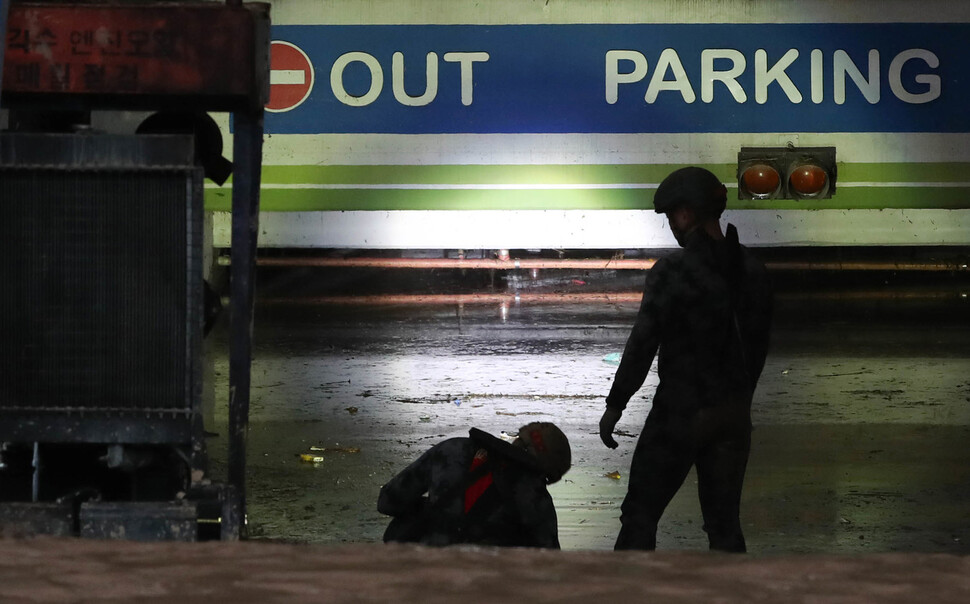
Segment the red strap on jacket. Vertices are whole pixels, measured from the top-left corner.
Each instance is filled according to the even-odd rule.
[[[479,478],[466,489],[464,501],[464,513],[468,513],[481,496],[493,484],[493,477],[492,472],[488,472]],[[469,471],[473,471],[487,461],[487,452],[484,450],[478,450],[472,461]]]

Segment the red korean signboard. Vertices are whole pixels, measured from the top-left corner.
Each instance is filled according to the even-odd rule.
[[[251,105],[261,106],[266,101],[268,89],[268,51],[269,13],[266,4],[249,4],[237,7],[215,4],[76,5],[32,4],[12,4],[8,20],[3,75],[4,98],[32,98],[38,95],[87,95],[100,98],[122,99],[147,95],[165,97],[249,98]]]

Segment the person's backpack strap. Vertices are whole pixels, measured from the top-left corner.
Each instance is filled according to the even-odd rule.
[[[463,494],[464,503],[463,512],[467,515],[472,508],[483,494],[487,492],[492,485],[493,481],[493,476],[491,472],[481,473],[482,466],[489,464],[490,460],[487,450],[479,449],[473,458],[469,473],[470,478],[475,477],[468,484]]]
[[[738,307],[740,303],[742,283],[745,270],[744,261],[736,227],[728,223],[725,234],[729,258],[727,279],[730,293],[730,302],[734,331],[738,340],[742,366],[745,376],[750,383],[750,375],[746,347],[738,315]]]

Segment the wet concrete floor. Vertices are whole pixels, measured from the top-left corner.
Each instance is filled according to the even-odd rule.
[[[637,309],[637,301],[621,292],[638,292],[642,276],[623,274],[517,276],[471,289],[487,298],[462,298],[469,288],[448,289],[448,275],[424,273],[394,300],[353,295],[387,293],[387,281],[406,278],[377,271],[355,276],[361,285],[348,287],[345,274],[307,270],[260,275],[255,327],[248,479],[250,537],[327,544],[379,542],[387,520],[374,509],[380,486],[433,443],[477,427],[498,435],[535,420],[555,421],[572,440],[574,466],[563,480],[550,488],[558,509],[562,547],[571,550],[612,549],[633,446],[649,407],[657,376],[653,371],[620,422],[620,448],[611,452],[600,443],[596,428],[616,366],[613,356],[621,351]],[[965,276],[942,275],[915,283],[851,278],[834,287],[780,278],[773,346],[753,404],[753,446],[742,502],[742,521],[752,554],[914,552],[970,553],[970,321]],[[692,474],[661,520],[657,549],[706,550]],[[221,435],[210,440],[214,477],[225,472],[225,434],[228,369],[224,324],[208,342],[216,403],[209,429]],[[330,285],[340,282],[343,298],[320,298]],[[302,460],[301,453],[323,458],[317,464]]]

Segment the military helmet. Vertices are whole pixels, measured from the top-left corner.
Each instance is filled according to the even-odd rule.
[[[537,459],[538,465],[545,475],[547,484],[552,484],[558,481],[571,467],[571,450],[567,437],[555,424],[548,422],[534,422],[519,428],[516,444],[523,447]]]
[[[718,218],[726,207],[727,193],[726,188],[712,172],[703,168],[692,166],[679,169],[671,173],[661,182],[654,195],[654,205],[656,213],[666,213],[683,204],[688,205],[703,215]]]

